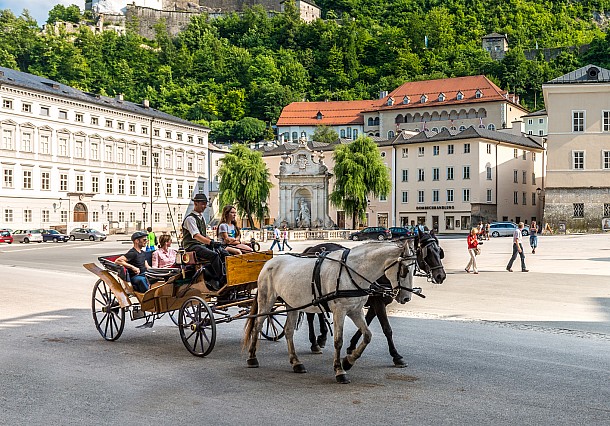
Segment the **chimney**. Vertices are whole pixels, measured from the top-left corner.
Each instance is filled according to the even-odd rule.
[[[123,102],[124,98],[124,95],[121,93],[120,93],[115,96],[115,100],[118,102]]]
[[[524,131],[524,122],[520,120],[515,120],[511,122],[512,126],[512,130],[511,133],[517,136],[521,136]]]
[[[150,108],[150,104],[148,99],[144,99],[142,102],[143,107],[147,109]]]

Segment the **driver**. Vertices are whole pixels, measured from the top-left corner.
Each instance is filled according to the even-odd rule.
[[[182,244],[185,250],[195,252],[197,259],[210,261],[210,269],[214,276],[211,280],[206,280],[206,284],[215,290],[220,289],[226,282],[226,277],[224,273],[221,255],[229,254],[222,249],[221,244],[208,237],[206,233],[206,224],[202,213],[207,207],[208,200],[205,194],[200,193],[195,195],[192,199],[194,203],[193,211],[185,218],[182,224]]]

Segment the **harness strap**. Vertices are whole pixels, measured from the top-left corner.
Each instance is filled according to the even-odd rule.
[[[312,275],[312,294],[314,302],[319,300],[319,302],[314,304],[320,307],[321,312],[326,312],[327,314],[330,312],[330,308],[327,302],[322,299],[321,277],[320,276],[321,268],[322,264],[329,252],[323,252],[319,254],[315,263]]]

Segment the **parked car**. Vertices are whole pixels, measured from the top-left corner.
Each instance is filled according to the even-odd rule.
[[[512,236],[515,229],[519,227],[516,223],[512,222],[492,222],[490,226],[489,232],[492,237],[507,236]],[[522,236],[529,236],[529,226],[525,225],[522,231]]]
[[[14,241],[21,243],[25,243],[34,242],[43,243],[42,229],[34,229],[32,230],[16,230],[13,234]]]
[[[14,240],[9,230],[0,230],[0,243],[5,243],[12,244]]]
[[[392,237],[390,230],[384,227],[368,227],[359,231],[352,233],[349,238],[354,241],[369,239],[376,239],[381,241],[387,239],[391,239]]]
[[[68,235],[64,234],[52,229],[48,229],[50,230],[42,230],[43,240],[45,242],[51,241],[54,242],[67,242],[70,238]]]
[[[71,241],[77,240],[75,239],[95,241],[96,240],[100,241],[104,241],[107,236],[103,233],[94,229],[88,228],[75,228],[70,232],[69,237]]]
[[[414,235],[413,230],[407,227],[390,227],[389,230],[391,232],[392,238],[408,237]]]

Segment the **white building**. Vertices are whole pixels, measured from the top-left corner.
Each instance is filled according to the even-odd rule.
[[[173,230],[172,218],[178,227],[194,189],[207,193],[207,185],[196,184],[208,179],[208,129],[151,108],[145,100],[141,105],[125,101],[121,97],[111,98],[83,92],[42,77],[0,67],[0,172],[2,183],[0,190],[0,226],[13,229],[46,228],[68,228],[87,226],[109,232],[128,232],[140,227],[152,225],[155,230]]]

